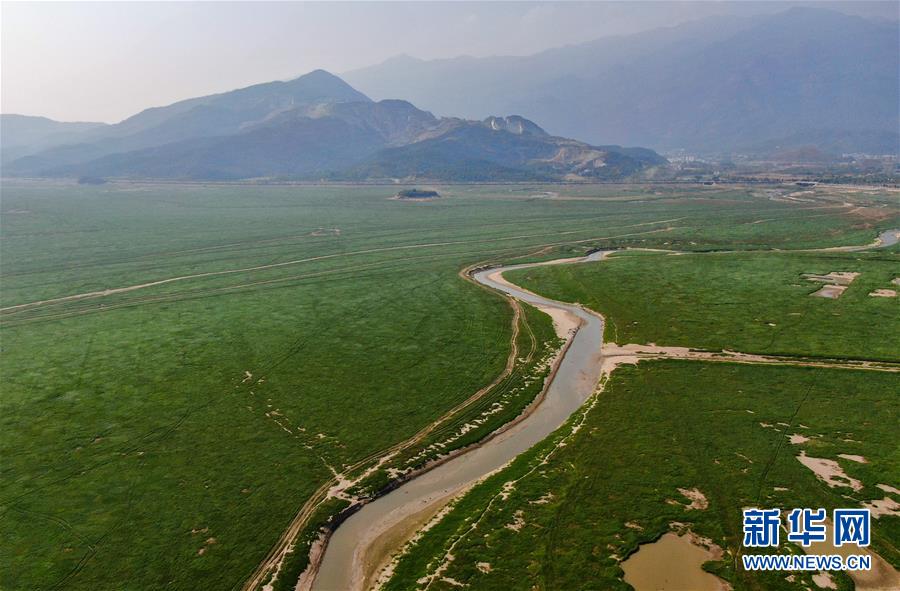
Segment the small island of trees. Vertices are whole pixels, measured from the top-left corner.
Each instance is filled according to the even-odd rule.
[[[441,195],[436,191],[413,188],[400,191],[396,194],[396,198],[401,199],[418,199],[437,198]]]

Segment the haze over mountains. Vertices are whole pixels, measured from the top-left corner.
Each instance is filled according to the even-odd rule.
[[[459,58],[424,62],[404,55],[345,75],[352,85],[321,69],[287,82],[270,82],[148,109],[114,125],[54,122],[44,118],[3,114],[0,158],[5,176],[106,177],[220,180],[257,178],[352,180],[382,179],[478,181],[616,179],[651,174],[666,161],[652,149],[718,155],[815,153],[819,159],[851,152],[900,154],[900,55],[897,23],[879,22],[821,9],[793,8],[778,14],[754,17],[712,17],[674,27],[554,49],[526,57]]]
[[[19,157],[45,148],[78,140],[82,132],[105,127],[105,123],[85,122],[61,122],[38,116],[29,116],[13,114],[3,115],[0,121],[2,128],[0,139],[4,160],[11,160]]]
[[[648,146],[661,151],[684,149],[694,153],[720,154],[756,152],[811,145],[835,154],[849,152],[898,153],[900,44],[897,22],[875,21],[817,8],[792,8],[778,14],[753,17],[712,17],[673,27],[560,48],[525,57],[460,58],[426,61],[404,56],[343,75],[350,84],[377,99],[400,96],[436,113],[465,117],[494,112],[514,112],[540,122],[549,132],[586,141]]]
[[[58,146],[34,149],[29,155],[20,155],[28,146],[18,146],[13,158],[6,161],[3,173],[17,176],[161,178],[165,179],[224,180],[256,178],[358,180],[391,178],[478,181],[493,180],[618,179],[666,161],[650,149],[597,146],[549,135],[536,124],[521,117],[490,117],[481,121],[437,117],[402,100],[373,101],[333,75],[319,69],[289,82],[272,82],[207,97],[201,97],[142,112],[115,125],[91,127]],[[22,117],[10,121],[22,125]]]

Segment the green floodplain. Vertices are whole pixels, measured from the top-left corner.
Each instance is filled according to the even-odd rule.
[[[540,361],[559,344],[545,315],[525,306],[517,316],[505,300],[459,276],[468,265],[574,257],[594,249],[633,249],[596,264],[530,269],[508,278],[547,297],[581,303],[607,316],[607,340],[831,359],[900,362],[900,300],[868,296],[900,275],[898,247],[862,252],[784,252],[870,244],[880,231],[900,226],[896,191],[819,187],[800,196],[793,186],[588,185],[439,186],[441,200],[409,202],[393,199],[397,187],[123,184],[95,186],[4,181],[2,195],[0,469],[2,589],[240,589],[296,514],[334,475],[359,471],[383,452],[437,425],[396,459],[408,468],[428,457],[431,444],[496,401],[506,409],[458,445],[468,444],[516,414],[537,394],[533,379],[547,375]],[[471,492],[399,562],[392,588],[409,588],[440,565],[448,544],[456,544],[446,577],[483,589],[539,587],[624,588],[620,561],[679,521],[729,551],[739,544],[740,508],[756,498],[791,506],[832,506],[884,497],[877,484],[900,486],[897,374],[854,370],[656,361],[620,368],[583,414],[584,425],[541,471],[528,473],[503,503],[488,504],[502,484],[526,472],[567,428]],[[819,458],[858,453],[868,464],[840,461],[847,474],[865,484],[861,492],[827,487],[793,457],[802,448]],[[900,565],[898,517],[887,515],[876,521],[873,548],[894,567]],[[820,286],[802,276],[835,271],[861,273],[838,299],[809,297]],[[737,588],[790,587],[783,578],[749,576],[724,560],[708,566]],[[710,508],[691,512],[671,503],[679,487],[703,490]],[[805,425],[814,436],[803,445],[782,444],[790,429],[760,425]],[[370,495],[389,481],[381,470],[357,492]],[[457,539],[476,513],[486,534]],[[488,396],[465,406],[472,394],[493,383]],[[518,511],[526,524],[517,530],[504,527]],[[514,342],[518,355],[505,375]],[[431,588],[453,586],[438,577]]]

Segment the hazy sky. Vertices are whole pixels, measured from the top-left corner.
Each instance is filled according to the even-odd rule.
[[[331,3],[249,2],[45,3],[4,1],[0,6],[0,112],[42,115],[61,120],[117,121],[148,107],[276,79],[288,79],[319,67],[337,73],[379,62],[400,52],[424,58],[532,53],[551,47],[675,24],[713,14],[756,14],[783,10],[797,2],[568,2],[546,3],[494,2],[343,2]],[[890,1],[819,3],[840,11],[897,20],[898,2]]]

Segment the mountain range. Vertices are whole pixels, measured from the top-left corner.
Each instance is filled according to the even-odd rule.
[[[466,57],[425,61],[402,55],[371,67],[342,74],[349,83],[377,99],[402,96],[423,108],[446,115],[470,117],[493,112],[514,112],[542,123],[549,132],[586,141],[649,146],[665,152],[682,149],[695,154],[729,155],[813,145],[828,153],[863,152],[880,154],[900,152],[900,29],[897,22],[871,20],[821,8],[795,7],[775,14],[750,17],[711,17],[675,26],[558,48],[523,57]]]
[[[8,126],[18,126],[14,153],[7,157],[4,140],[4,174],[16,176],[184,179],[197,180],[277,179],[365,180],[390,178],[475,181],[502,180],[619,179],[667,161],[650,149],[597,146],[548,134],[535,123],[519,116],[491,117],[481,120],[439,118],[402,100],[389,99],[375,102],[329,72],[318,70],[290,81],[265,83],[225,93],[191,99],[142,112],[115,125],[92,125],[62,136],[73,124],[58,124],[58,134],[32,132],[32,145],[26,141],[30,136],[21,129],[28,120],[19,116],[4,116],[0,121],[6,138]],[[56,145],[46,147],[52,137],[64,138]],[[48,120],[33,121],[47,127]]]
[[[825,161],[845,153],[900,154],[900,29],[896,22],[881,22],[816,8],[792,8],[777,14],[751,17],[714,17],[626,36],[610,37],[521,57],[460,58],[425,61],[403,55],[344,75],[346,81],[320,69],[289,81],[270,82],[148,109],[115,124],[55,122],[41,117],[0,115],[0,163],[4,176],[149,178],[211,180],[256,179],[360,180],[379,179],[479,181],[613,179],[651,176],[667,161],[651,149],[620,146],[651,146],[662,151],[718,156],[812,154]],[[519,113],[511,116],[487,116],[493,113]]]

